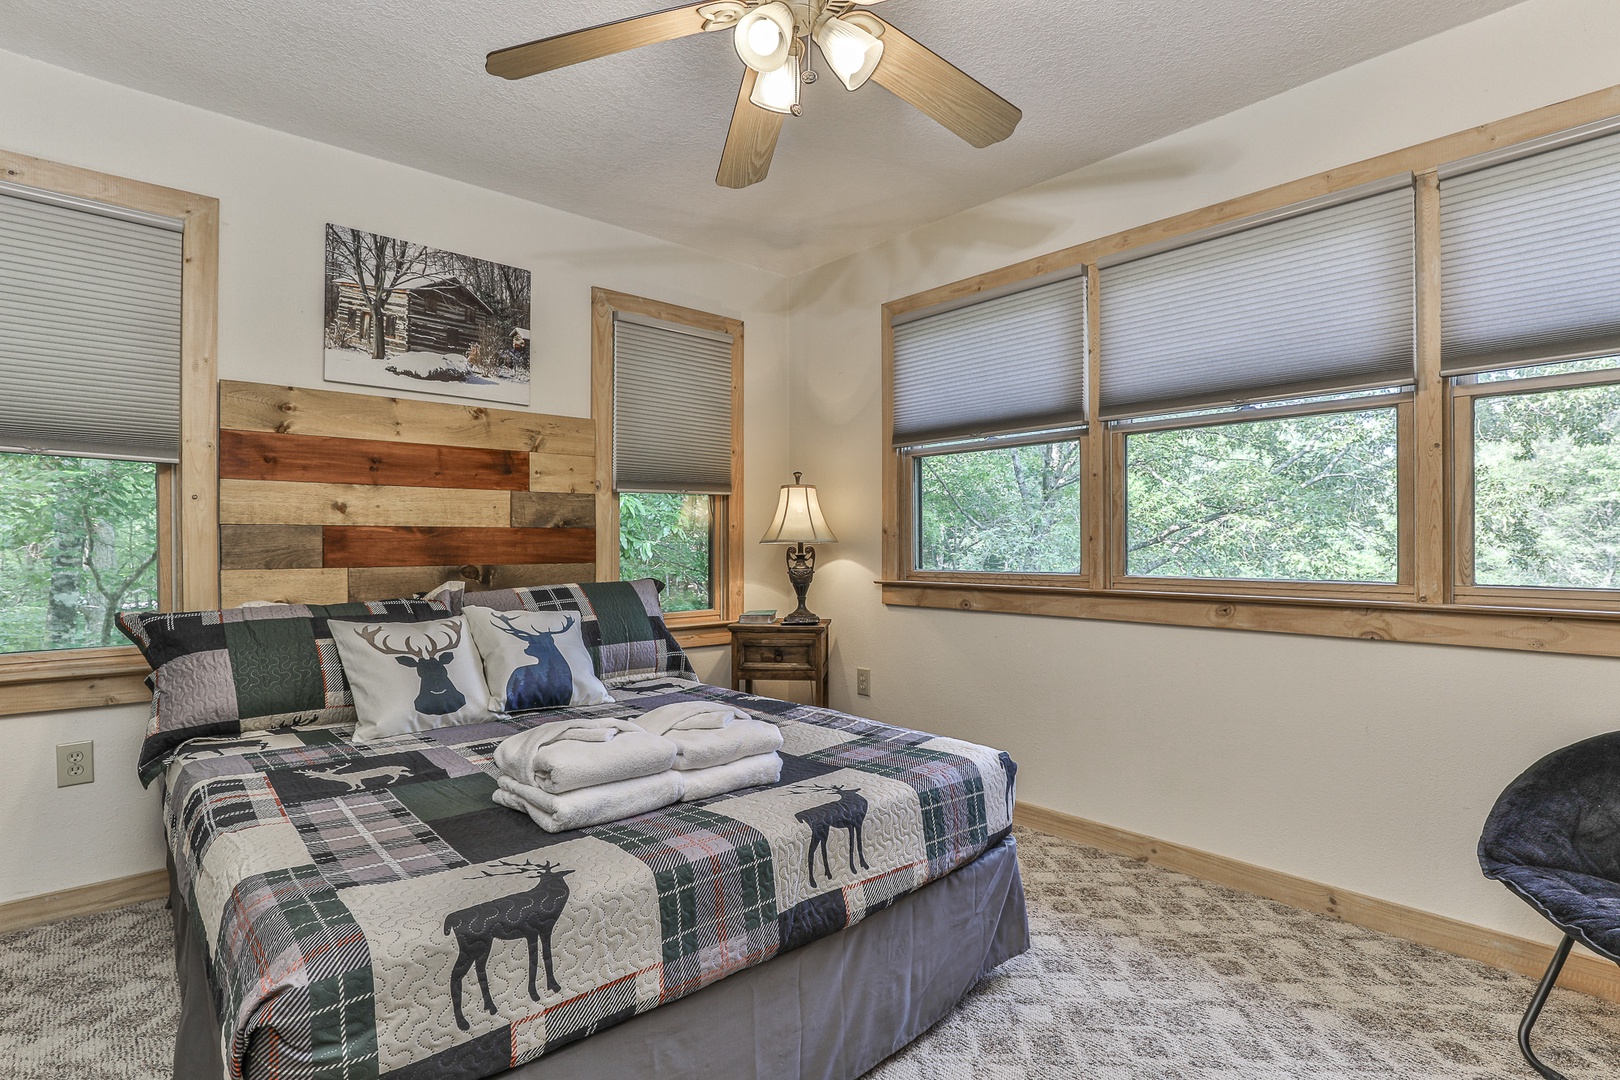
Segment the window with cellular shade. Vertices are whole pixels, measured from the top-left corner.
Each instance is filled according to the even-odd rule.
[[[1414,197],[1410,185],[1307,211],[1102,268],[1099,287],[1101,416],[1114,419],[1313,394],[1347,392],[1411,383],[1415,376],[1414,327]]]
[[[729,494],[731,486],[733,339],[728,335],[661,322],[616,312],[613,329],[613,464],[615,489],[625,491]]]
[[[178,461],[182,249],[181,222],[0,183],[0,450],[164,462]]]
[[[895,446],[913,446],[952,439],[1078,426],[1085,422],[1085,278],[1075,277],[943,310],[923,311],[895,319],[893,327],[893,441]]]
[[[1606,136],[1441,180],[1442,322],[1442,369],[1455,376],[1530,362],[1620,352],[1620,136]]]

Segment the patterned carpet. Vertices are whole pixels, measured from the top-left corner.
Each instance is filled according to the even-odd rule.
[[[1032,920],[1033,950],[1004,966],[934,1030],[869,1074],[867,1080],[1133,1080],[1441,1078],[1459,1080],[1535,1077],[1518,1056],[1512,1035],[1533,983],[1489,967],[1038,833],[1019,829],[1020,856]],[[167,1080],[176,1013],[170,929],[160,901],[0,937],[0,1077],[10,1080]],[[1536,1032],[1548,1062],[1578,1080],[1620,1076],[1620,1009],[1575,993],[1558,990]]]

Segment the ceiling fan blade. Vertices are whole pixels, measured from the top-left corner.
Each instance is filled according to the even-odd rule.
[[[884,24],[882,58],[871,78],[974,146],[982,148],[1008,138],[1023,116],[1020,110],[924,46],[881,19]]]
[[[758,74],[752,69],[746,69],[742,82],[716,179],[717,184],[731,188],[747,187],[766,178],[785,118],[783,114],[755,106],[750,99]]]
[[[518,79],[644,46],[700,33],[705,29],[706,21],[698,12],[707,2],[679,7],[583,29],[491,52],[486,59],[486,69],[490,74],[509,79]]]

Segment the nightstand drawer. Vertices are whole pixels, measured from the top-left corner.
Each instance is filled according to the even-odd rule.
[[[814,641],[782,641],[754,642],[742,641],[742,664],[746,667],[780,667],[784,666],[808,669],[813,667]]]

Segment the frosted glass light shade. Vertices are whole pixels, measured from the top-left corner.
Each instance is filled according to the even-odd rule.
[[[815,486],[796,483],[781,486],[778,506],[772,521],[760,543],[831,543],[837,541],[821,511]],[[795,480],[801,475],[796,473]]]
[[[798,55],[789,55],[779,67],[759,74],[749,100],[760,108],[779,113],[797,115],[799,111],[800,65]]]
[[[739,19],[733,33],[734,45],[739,56],[747,66],[762,74],[779,69],[788,58],[794,37],[794,17],[789,4],[777,0],[755,8]]]
[[[883,44],[881,40],[855,24],[838,18],[826,18],[815,28],[814,37],[830,67],[847,89],[853,91],[864,85],[878,66],[883,54]]]

